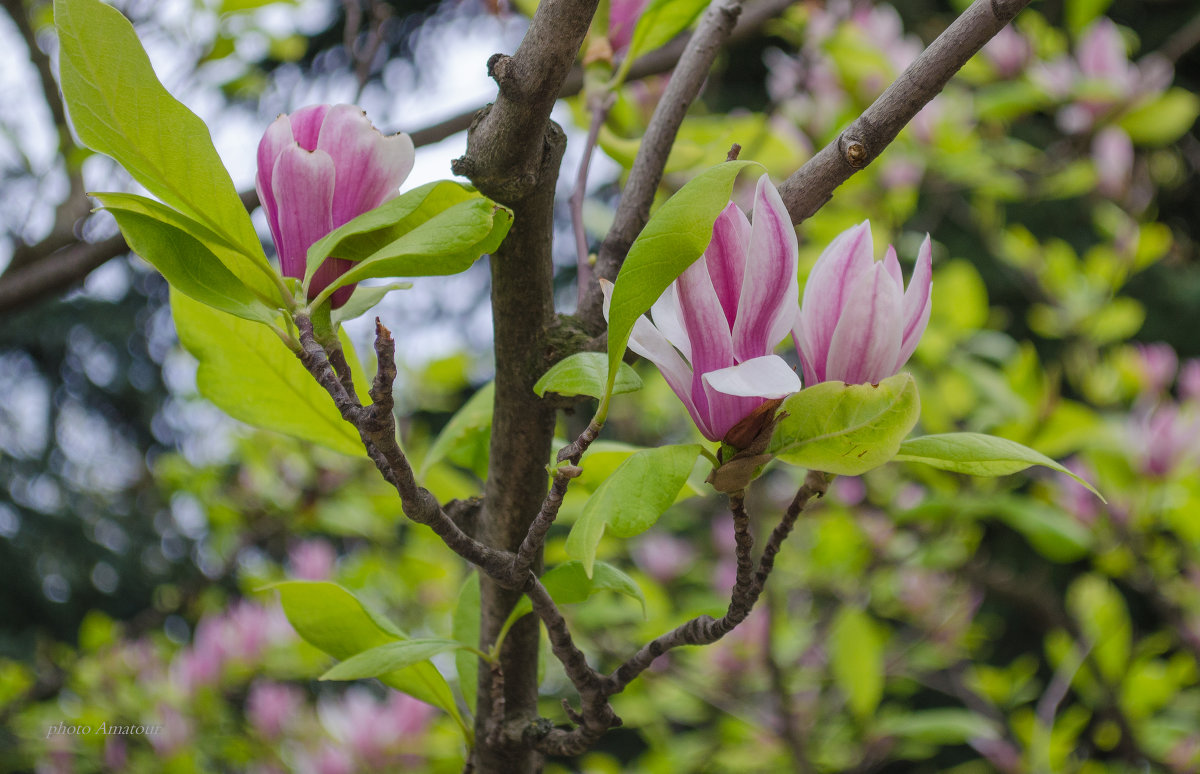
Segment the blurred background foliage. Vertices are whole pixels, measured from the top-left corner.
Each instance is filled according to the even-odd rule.
[[[891,241],[909,266],[926,231],[935,238],[934,316],[911,365],[924,401],[920,431],[979,430],[1012,438],[1068,463],[1099,486],[1107,504],[1059,475],[980,480],[899,464],[835,482],[828,497],[800,522],[759,610],[721,644],[671,653],[613,702],[626,723],[580,759],[550,761],[548,771],[1190,772],[1200,770],[1200,265],[1198,254],[1200,18],[1188,0],[1037,1],[975,59],[874,164],[851,179],[801,231],[801,275],[835,234],[869,216],[878,248]],[[460,771],[463,751],[455,723],[426,705],[377,685],[316,682],[327,660],[293,635],[266,585],[286,578],[335,579],[414,635],[448,636],[466,579],[462,565],[426,529],[409,524],[370,464],[237,426],[195,395],[193,362],[175,343],[162,281],[137,259],[110,260],[68,295],[0,312],[0,569],[0,771]],[[438,87],[456,68],[433,45],[450,37],[490,36],[485,56],[519,35],[523,17],[505,3],[136,1],[117,4],[136,22],[168,85],[213,123],[219,146],[247,157],[270,116],[312,101],[361,101],[380,123],[411,131],[452,113]],[[724,54],[679,138],[661,195],[722,158],[732,141],[782,179],[861,111],[946,24],[962,4],[908,0],[893,4],[799,3]],[[383,311],[401,341],[403,440],[438,498],[466,503],[481,492],[489,425],[486,400],[467,402],[489,379],[485,278],[478,272],[409,290]],[[574,631],[595,664],[614,667],[641,643],[692,615],[722,610],[733,575],[732,526],[724,500],[706,490],[697,486],[644,535],[604,539],[599,556],[633,576],[646,602],[603,593],[567,609]],[[0,252],[14,269],[50,234],[78,179],[114,188],[112,165],[77,150],[45,104],[21,109],[37,76],[26,42],[53,52],[48,3],[8,1],[0,121]],[[626,85],[605,124],[584,214],[594,247],[610,220],[620,182],[663,85],[655,76]],[[605,437],[637,447],[700,439],[656,370],[639,364],[646,388],[617,400]],[[751,491],[750,510],[764,535],[799,482],[783,467],[769,472]],[[564,538],[594,483],[573,487],[547,546],[547,567],[565,561]],[[53,725],[160,725],[154,735],[68,737]],[[547,658],[543,714],[559,720],[571,684]],[[576,277],[564,206],[558,284],[568,304]],[[572,178],[588,110],[579,98],[559,118],[576,123],[564,178]],[[426,150],[436,176],[445,176],[462,136]],[[597,445],[584,469],[616,465],[622,447]],[[90,240],[114,233],[101,217],[67,225]],[[574,436],[588,411],[563,417],[562,437]],[[419,100],[431,105],[418,121],[404,112]]]

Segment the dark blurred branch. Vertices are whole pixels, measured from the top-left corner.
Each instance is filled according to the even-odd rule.
[[[1031,0],[975,0],[853,123],[780,186],[779,191],[796,226],[817,212],[832,197],[833,191],[852,175],[876,159],[915,115],[942,90],[959,69],[1028,4]]]
[[[69,185],[67,196],[56,206],[54,222],[50,233],[40,244],[40,249],[19,244],[14,250],[8,269],[18,269],[36,262],[45,252],[71,245],[76,241],[74,226],[77,220],[87,214],[88,204],[83,195],[83,182],[79,171],[67,159],[76,146],[71,138],[64,109],[53,73],[50,57],[39,48],[36,32],[32,26],[24,0],[0,0],[0,3],[16,25],[26,45],[29,58],[38,75],[38,82],[45,102],[50,112],[58,134],[58,155],[64,162]],[[0,301],[0,309],[6,306]]]

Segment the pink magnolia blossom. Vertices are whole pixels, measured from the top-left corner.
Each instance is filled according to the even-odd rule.
[[[1107,126],[1095,134],[1092,145],[1092,156],[1097,175],[1097,188],[1104,196],[1115,199],[1121,197],[1128,190],[1134,167],[1135,153],[1131,138],[1124,130],[1116,126]]]
[[[627,48],[631,42],[634,31],[639,19],[649,4],[649,0],[612,0],[609,12],[609,41],[614,52],[620,52]]]
[[[289,549],[288,560],[293,575],[299,579],[308,580],[326,580],[332,577],[337,559],[337,554],[334,548],[328,541],[321,539],[302,540]]]
[[[823,381],[841,381],[852,384],[878,382],[898,372],[912,354],[928,322],[931,310],[932,250],[928,235],[920,248],[913,276],[905,290],[895,249],[889,246],[884,262],[874,262],[869,220],[840,234],[819,257],[806,283],[800,314],[792,333],[803,368],[804,383],[810,386]]]
[[[304,278],[307,248],[331,231],[394,197],[414,164],[414,147],[408,135],[402,133],[385,137],[369,121],[361,109],[352,105],[314,105],[278,117],[267,129],[258,147],[256,186],[270,226],[285,277]],[[316,271],[308,291],[310,300],[352,266],[350,261],[331,257]],[[332,308],[340,307],[350,297],[353,285],[336,290],[331,297]]]
[[[1200,359],[1193,358],[1184,362],[1179,371],[1178,380],[1179,395],[1182,400],[1200,404]]]
[[[630,349],[656,364],[706,439],[720,441],[739,422],[769,399],[781,398],[801,388],[800,378],[773,350],[786,336],[796,316],[797,246],[795,233],[782,199],[765,174],[758,181],[754,201],[754,223],[732,202],[717,218],[711,240],[703,256],[682,273],[650,309],[654,322],[642,316],[635,323],[629,343]],[[613,285],[602,280],[606,318]]]
[[[262,681],[257,681],[251,686],[246,703],[246,714],[253,727],[268,739],[276,739],[282,734],[287,724],[298,712],[304,701],[302,692],[294,685]]]

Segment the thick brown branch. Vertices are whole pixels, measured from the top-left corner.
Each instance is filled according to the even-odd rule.
[[[396,441],[394,417],[392,413],[392,382],[395,378],[394,347],[390,332],[377,321],[376,351],[379,362],[379,370],[371,391],[374,403],[366,408],[360,405],[351,385],[349,391],[336,373],[325,351],[316,340],[311,319],[299,314],[296,321],[302,347],[297,355],[303,365],[330,395],[343,418],[358,430],[368,454],[383,476],[399,493],[404,514],[412,520],[430,527],[451,549],[495,578],[511,583],[509,572],[514,558],[511,553],[492,549],[466,535],[445,512],[430,492],[417,484],[410,464]]]
[[[957,71],[1028,4],[1031,0],[975,0],[884,92],[861,116],[779,187],[780,193],[796,226],[817,212],[831,197],[835,189],[852,175],[876,159],[915,115],[942,90]]]
[[[656,107],[641,143],[611,227],[600,249],[595,268],[595,277],[614,280],[629,247],[648,220],[650,207],[661,179],[669,153],[687,111],[698,95],[718,52],[732,32],[741,9],[740,0],[714,0],[704,14],[695,33],[689,40],[662,98]],[[601,308],[602,299],[598,283],[592,282],[580,304],[579,315],[598,330],[603,327]]]
[[[544,0],[538,7],[520,46],[512,56],[496,54],[488,62],[488,72],[499,85],[496,101],[478,114],[469,133],[467,152],[451,165],[455,173],[470,178],[480,190],[498,201],[510,205],[530,194],[536,186],[543,184],[543,140],[550,113],[589,27],[598,0]]]

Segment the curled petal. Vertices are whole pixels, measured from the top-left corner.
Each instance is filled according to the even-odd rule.
[[[850,288],[857,277],[871,269],[873,264],[871,231],[869,221],[863,223],[840,234],[823,252],[814,266],[805,287],[801,309],[804,322],[804,336],[803,345],[807,347],[809,356],[815,360],[818,352],[828,352],[839,319],[851,297]]]
[[[395,194],[400,185],[411,170],[414,162],[414,146],[408,135],[401,134],[385,137],[375,128],[360,109],[351,105],[338,105],[329,109],[320,128],[317,147],[330,155],[337,171],[337,177],[332,211],[335,228],[378,206]]]
[[[927,234],[919,251],[914,271],[903,297],[901,316],[904,325],[898,359],[893,370],[896,373],[908,360],[914,351],[927,326],[930,317],[932,304],[931,292],[932,282],[932,250],[930,238]]]
[[[740,298],[747,259],[746,251],[751,239],[752,227],[747,217],[735,203],[730,202],[718,217],[714,224],[713,236],[703,256],[712,282],[725,313],[729,328],[733,330],[738,314]]]
[[[288,116],[295,141],[306,150],[312,151],[317,149],[319,134],[326,116],[332,106],[322,104],[307,106],[292,113]]]
[[[735,355],[742,361],[770,353],[787,334],[795,321],[797,296],[797,244],[794,227],[778,192],[765,174],[759,179],[755,194],[754,221],[746,259],[745,277],[742,284],[736,322],[733,328]]]
[[[293,143],[279,154],[272,171],[271,181],[274,201],[278,209],[278,228],[277,247],[284,276],[302,278],[305,274],[307,248],[333,229],[331,212],[335,176],[333,160],[323,151],[308,151]],[[314,295],[322,289],[314,285],[309,290]]]
[[[871,269],[856,278],[850,291],[850,300],[837,324],[829,349],[825,375],[827,380],[840,380],[851,384],[874,383],[895,373],[893,367],[899,355],[901,339],[900,319],[902,298],[882,264],[875,264]]]
[[[664,292],[651,308],[651,314],[654,324],[673,346],[681,352],[684,358],[691,362],[691,345],[683,325],[675,286],[673,282]]]
[[[803,315],[797,315],[792,331],[794,343],[801,362],[803,382],[811,386],[825,380],[825,358],[819,358],[815,360],[809,355],[813,350],[806,345],[801,344],[806,341],[806,333],[803,326]]]
[[[885,269],[894,282],[897,288],[903,293],[904,287],[902,272],[894,246],[889,245],[884,261],[884,265]]]
[[[700,413],[708,415],[700,378],[701,374],[735,364],[731,333],[707,270],[706,261],[696,260],[676,280],[677,296],[683,324],[691,347],[691,361],[693,377],[691,394]]]
[[[692,370],[662,333],[642,315],[635,323],[630,337],[629,346],[634,352],[654,363],[663,375],[668,384],[684,404],[693,420],[704,435],[709,438],[707,420],[697,409],[691,396]],[[599,281],[603,296],[603,310],[606,321],[609,314],[613,284],[602,277]]]
[[[780,356],[772,354],[752,359],[737,365],[707,373],[703,378],[708,386],[720,393],[733,396],[756,397],[767,399],[782,398],[801,389],[801,380]]]
[[[280,244],[279,217],[272,184],[272,177],[276,161],[284,149],[294,145],[295,141],[288,116],[281,115],[269,125],[257,148],[257,163],[256,188],[276,245]]]

